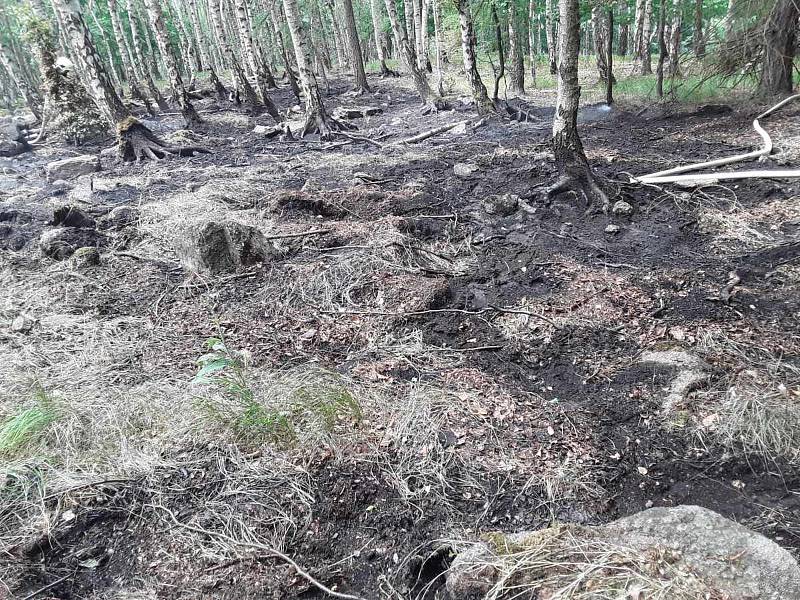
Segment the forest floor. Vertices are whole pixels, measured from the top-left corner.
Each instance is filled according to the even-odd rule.
[[[314,598],[323,596],[264,546],[281,549],[328,587],[368,598],[434,598],[453,548],[486,532],[537,529],[558,521],[598,524],[654,506],[701,505],[744,523],[796,552],[800,549],[800,194],[795,182],[756,180],[684,188],[632,185],[628,176],[745,151],[759,143],[750,123],[762,108],[750,102],[732,107],[583,107],[581,131],[588,156],[609,195],[634,207],[629,217],[588,211],[582,199],[567,194],[548,202],[546,189],[556,178],[549,142],[551,102],[529,98],[536,119],[524,124],[492,120],[482,127],[437,135],[417,145],[398,141],[441,124],[475,118],[469,106],[424,117],[405,80],[371,78],[374,96],[348,96],[346,81],[335,81],[330,106],[383,106],[383,114],[352,121],[373,143],[342,137],[332,142],[267,140],[251,130],[270,121],[205,100],[196,103],[208,129],[186,133],[176,115],[147,122],[172,140],[191,140],[213,150],[212,155],[124,165],[105,155],[101,171],[61,189],[45,181],[42,167],[51,160],[102,150],[51,145],[2,164],[0,219],[0,254],[0,417],[46,415],[23,444],[8,448],[0,486],[0,592],[22,597],[43,587],[53,598]],[[259,227],[267,236],[323,230],[310,236],[276,239],[273,258],[236,274],[208,276],[183,269],[178,250],[201,224],[227,219]],[[79,270],[41,256],[36,243],[62,205],[76,206],[105,223],[101,264]],[[247,360],[241,375],[253,397],[193,382],[207,338],[217,336]],[[791,105],[765,121],[779,152],[771,161],[795,164],[800,156],[800,106]],[[132,223],[107,223],[108,212],[119,205],[136,209]],[[291,100],[283,89],[275,97],[283,107]]]

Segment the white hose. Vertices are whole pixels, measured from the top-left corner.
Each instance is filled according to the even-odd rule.
[[[785,99],[756,117],[753,122],[754,129],[761,137],[764,145],[761,149],[746,153],[729,157],[677,167],[630,179],[632,183],[656,184],[660,183],[697,182],[720,180],[759,178],[791,178],[800,177],[800,169],[775,171],[765,170],[756,170],[715,173],[706,173],[691,175],[679,175],[679,174],[758,158],[769,155],[773,149],[773,144],[769,134],[760,126],[759,119],[764,118],[795,99],[800,98],[800,94],[796,94]]]

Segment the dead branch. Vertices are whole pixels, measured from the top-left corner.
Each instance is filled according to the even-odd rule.
[[[486,119],[484,118],[473,124],[471,120],[465,120],[441,126],[396,142],[398,144],[411,144],[418,143],[436,135],[443,133],[462,125],[471,126],[476,129],[486,123]]]

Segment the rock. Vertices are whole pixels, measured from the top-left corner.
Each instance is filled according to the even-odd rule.
[[[64,227],[60,227],[45,232],[40,236],[39,245],[42,255],[58,260],[64,260],[68,258],[79,248],[92,246],[97,248],[105,243],[105,237],[95,229]]]
[[[605,228],[604,232],[611,235],[615,235],[619,233],[621,229],[620,226],[614,224],[610,224]]]
[[[96,266],[100,264],[100,253],[96,247],[81,247],[76,250],[70,258],[70,265],[76,269],[84,269],[92,266]]]
[[[447,573],[446,588],[452,599],[484,597],[499,581],[502,573],[508,572],[520,551],[531,550],[540,564],[554,563],[558,568],[539,567],[526,578],[525,570],[510,582],[518,596],[524,595],[526,583],[542,586],[545,579],[562,588],[579,578],[600,597],[619,597],[618,579],[607,581],[615,572],[608,561],[619,561],[618,567],[628,573],[630,589],[635,589],[637,572],[648,578],[652,577],[651,570],[657,572],[662,583],[673,582],[675,595],[683,597],[723,597],[753,600],[800,600],[800,567],[790,553],[765,537],[714,512],[698,506],[680,506],[668,508],[652,508],[602,526],[592,527],[559,525],[535,532],[512,534],[488,534],[486,542],[479,543],[458,554]],[[587,561],[585,549],[603,544],[603,568],[592,569],[588,563],[584,568],[570,569],[567,563],[578,564]]]
[[[619,200],[613,205],[612,210],[612,214],[619,216],[624,216],[626,217],[632,215],[634,211],[633,206],[627,202],[622,200]]]
[[[224,223],[210,222],[192,229],[177,249],[179,255],[186,268],[193,271],[217,274],[237,271],[243,267],[263,262],[275,253],[274,248],[261,231],[253,227],[230,221]]]
[[[707,380],[710,366],[696,356],[688,352],[679,350],[649,351],[643,352],[639,358],[640,363],[657,365],[677,371],[675,378],[671,382],[667,394],[662,403],[665,412],[669,412],[685,398],[688,393]]]
[[[34,324],[34,320],[26,315],[22,314],[13,319],[11,326],[11,331],[18,333],[26,333],[31,330]]]
[[[14,157],[31,149],[24,131],[23,124],[14,117],[5,117],[0,120],[0,157]]]
[[[483,204],[486,212],[491,215],[508,216],[512,214],[518,210],[520,201],[519,195],[507,193],[499,196],[492,196],[485,200]]]
[[[100,151],[100,157],[115,157],[119,155],[119,147],[115,145],[104,149]]]
[[[478,171],[478,166],[474,164],[468,163],[456,163],[453,168],[454,174],[462,178],[466,178],[471,176]]]
[[[100,226],[105,229],[111,228],[116,229],[122,229],[134,224],[140,215],[136,209],[126,206],[118,206],[111,210],[100,222]]]
[[[81,228],[95,228],[95,220],[90,217],[79,208],[72,206],[63,206],[54,210],[52,224],[57,226]]]
[[[46,167],[47,180],[51,182],[59,179],[66,180],[75,179],[82,175],[90,174],[100,170],[100,161],[98,156],[92,155],[83,155],[77,157],[60,160],[49,163]]]

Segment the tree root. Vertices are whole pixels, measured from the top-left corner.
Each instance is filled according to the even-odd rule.
[[[190,146],[171,146],[161,139],[135,118],[130,117],[119,123],[117,129],[119,154],[123,161],[139,161],[143,159],[160,160],[169,156],[179,156],[183,157],[210,152],[206,148]]]
[[[441,111],[450,109],[450,105],[444,98],[438,97],[437,98],[429,99],[424,105],[421,110],[421,114],[424,115],[435,114]]]
[[[336,133],[340,131],[348,131],[357,130],[357,127],[349,123],[335,119],[321,111],[314,111],[307,116],[305,124],[300,133],[301,138],[311,134],[318,133],[321,140],[326,141],[332,140],[336,137]]]
[[[563,165],[561,177],[547,191],[548,197],[551,198],[562,193],[571,191],[581,194],[587,203],[587,212],[591,211],[593,207],[600,205],[603,212],[608,212],[610,205],[610,201],[607,195],[597,184],[589,166],[581,161],[577,161]]]

